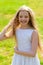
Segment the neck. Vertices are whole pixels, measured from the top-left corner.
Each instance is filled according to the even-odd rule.
[[[20,28],[24,28],[22,29],[28,28],[32,28],[28,25],[21,26],[20,24]]]

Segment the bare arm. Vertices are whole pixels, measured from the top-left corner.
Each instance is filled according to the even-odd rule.
[[[8,30],[11,26],[11,29],[13,24],[12,23],[8,23],[10,24],[6,25],[2,31],[1,33],[0,31],[0,41],[5,39],[11,37],[13,33],[13,32],[12,28],[8,33]]]
[[[36,31],[34,31],[32,35],[32,48],[30,52],[23,52],[16,49],[15,48],[15,53],[19,54],[24,56],[33,57],[36,55],[38,44],[38,35]]]
[[[6,33],[9,28],[12,27],[13,29],[13,25],[15,29],[16,28],[18,24],[17,23],[16,21],[12,21],[15,19],[13,17],[9,24],[5,26],[5,27],[2,31],[1,33],[0,31],[0,40],[4,40],[5,39],[13,36],[13,30],[11,30],[7,33]]]
[[[7,32],[3,31],[0,33],[0,41],[11,37],[13,36],[13,30],[11,29],[10,31],[6,33]]]
[[[11,22],[9,22],[9,24],[5,26],[4,29],[2,30],[2,32],[0,32],[0,41],[13,36],[13,30],[12,29],[9,32],[7,32],[9,28],[13,28],[13,19],[11,20]],[[14,28],[16,25],[14,25]],[[7,33],[6,32],[7,32]]]

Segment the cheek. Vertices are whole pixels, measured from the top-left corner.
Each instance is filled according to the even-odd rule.
[[[23,20],[21,19],[23,18],[19,18],[19,21]]]
[[[28,21],[29,21],[29,18],[25,19]]]

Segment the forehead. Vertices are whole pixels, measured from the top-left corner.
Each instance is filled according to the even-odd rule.
[[[19,15],[29,15],[27,11],[25,10],[21,10],[19,13]]]

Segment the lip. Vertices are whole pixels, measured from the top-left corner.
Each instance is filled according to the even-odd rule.
[[[21,23],[26,23],[26,21],[21,21]]]

